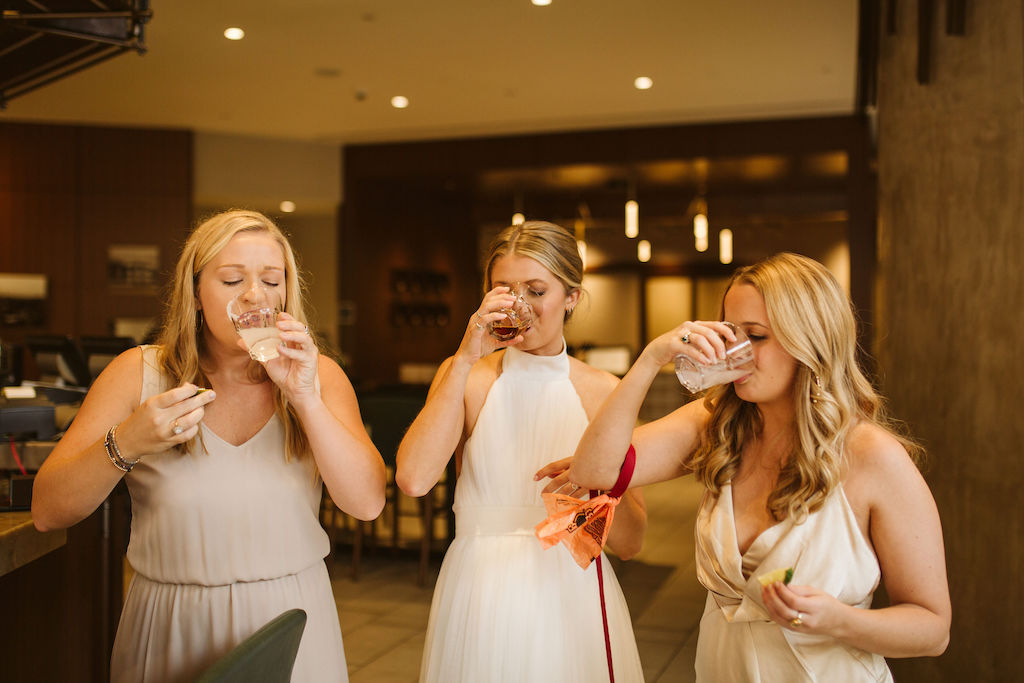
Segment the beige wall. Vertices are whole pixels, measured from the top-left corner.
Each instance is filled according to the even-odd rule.
[[[267,139],[196,132],[194,152],[194,202],[196,218],[234,206],[261,210],[273,217],[289,236],[308,282],[312,325],[335,347],[338,342],[338,209],[341,199],[341,154],[338,145]],[[293,201],[297,207],[294,213],[284,214],[278,209],[282,200]]]
[[[884,392],[890,397],[892,413],[905,420],[930,451],[931,468],[927,476],[942,516],[954,613],[951,646],[939,659],[891,662],[898,681],[1024,681],[1021,568],[1024,563],[1021,490],[1024,485],[1024,356],[1018,346],[1024,329],[1020,313],[1024,290],[1020,261],[1024,253],[1024,203],[1024,20],[1020,0],[968,2],[967,36],[948,36],[943,32],[945,3],[936,3],[931,83],[922,86],[915,81],[917,2],[898,3],[897,35],[882,34],[879,101],[879,260],[877,349]]]

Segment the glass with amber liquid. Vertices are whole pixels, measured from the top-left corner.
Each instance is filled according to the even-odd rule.
[[[500,341],[509,341],[529,328],[533,324],[534,313],[530,303],[526,300],[525,295],[527,290],[526,286],[520,283],[513,283],[510,287],[510,293],[516,298],[511,307],[499,311],[504,314],[503,318],[490,324],[490,334]]]

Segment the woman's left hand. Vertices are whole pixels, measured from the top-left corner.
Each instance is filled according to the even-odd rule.
[[[308,327],[283,311],[279,316],[277,326],[280,331],[281,343],[278,347],[279,356],[264,363],[266,371],[271,380],[280,387],[289,401],[293,403],[303,398],[315,395],[315,385],[317,376],[319,351],[308,331]]]
[[[539,481],[545,478],[549,478],[552,480],[543,488],[542,493],[547,493],[558,492],[570,496],[574,496],[580,489],[569,481],[568,474],[573,457],[571,456],[550,463],[536,472],[534,476],[534,481]]]
[[[813,586],[788,586],[779,581],[762,588],[762,600],[772,620],[783,627],[794,631],[821,634],[831,634],[841,618],[841,609],[848,607],[832,596]]]

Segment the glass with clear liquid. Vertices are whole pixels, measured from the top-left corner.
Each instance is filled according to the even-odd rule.
[[[280,332],[276,326],[278,316],[282,308],[279,295],[262,287],[253,287],[232,299],[228,305],[228,314],[237,332],[244,342],[252,359],[261,362],[265,362],[279,356],[277,348],[280,343]]]
[[[736,342],[731,342],[722,337],[726,345],[726,357],[707,366],[683,355],[677,356],[675,362],[675,372],[681,384],[692,393],[697,393],[714,386],[734,381],[750,373],[753,365],[753,351],[750,340],[740,328],[732,323],[724,322],[736,335]]]

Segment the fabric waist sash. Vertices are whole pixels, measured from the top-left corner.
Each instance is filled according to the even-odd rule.
[[[534,527],[545,518],[545,509],[541,506],[456,506],[454,510],[456,519],[456,536],[475,536],[534,535]]]

